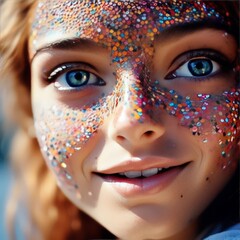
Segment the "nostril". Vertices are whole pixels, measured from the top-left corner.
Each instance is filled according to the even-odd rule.
[[[122,136],[117,136],[117,140],[120,142],[124,141],[126,139]]]
[[[147,131],[143,134],[148,137],[149,137],[153,135],[155,133],[152,131]]]

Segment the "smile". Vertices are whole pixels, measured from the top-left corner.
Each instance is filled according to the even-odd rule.
[[[142,170],[133,170],[137,166],[140,164],[137,161],[136,166],[133,162],[125,165],[118,166],[115,170],[109,170],[106,172],[99,172],[95,173],[101,180],[103,184],[109,185],[121,195],[127,198],[140,196],[148,194],[154,194],[158,193],[162,191],[173,183],[180,174],[186,169],[190,162],[186,162],[181,164],[175,165],[169,165],[158,167],[151,167],[147,168],[142,166]],[[132,169],[130,170],[124,170],[116,171],[116,169],[122,169],[127,168]],[[150,161],[146,163],[151,165],[151,159]],[[145,160],[143,164],[144,166]]]

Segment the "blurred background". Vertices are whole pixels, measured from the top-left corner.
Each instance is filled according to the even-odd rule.
[[[0,240],[10,240],[7,233],[6,220],[5,216],[6,212],[6,205],[8,201],[11,189],[13,175],[11,171],[10,164],[10,159],[9,154],[11,146],[11,141],[13,137],[15,131],[14,120],[14,118],[12,122],[10,121],[13,117],[9,117],[8,120],[4,117],[5,113],[9,111],[9,101],[12,101],[11,96],[7,90],[8,89],[7,85],[11,81],[3,80],[0,75]],[[15,232],[16,236],[16,240],[25,240],[19,227],[19,222],[22,222],[22,216],[18,217],[17,215],[17,222]],[[17,1],[15,0],[0,0],[0,5],[5,1]],[[2,60],[0,54],[0,68],[2,68]],[[2,24],[1,13],[1,7],[0,10],[0,21]],[[1,30],[0,33],[1,35]]]
[[[8,239],[7,236],[6,232],[5,219],[5,214],[7,199],[10,191],[11,181],[11,177],[9,165],[8,156],[11,135],[10,133],[11,131],[8,132],[5,128],[5,126],[3,122],[3,111],[4,101],[2,85],[0,87],[0,239],[3,240]],[[0,13],[0,22],[1,20],[1,11]],[[1,4],[3,0],[0,0],[0,4]],[[0,57],[0,64],[1,62],[1,55]]]
[[[5,217],[6,205],[9,194],[10,193],[11,179],[10,164],[8,159],[10,146],[10,142],[12,135],[13,131],[11,127],[6,124],[6,120],[4,123],[3,117],[3,113],[4,103],[6,99],[4,101],[4,98],[3,89],[0,89],[0,239],[3,240],[8,239],[7,236],[6,232]]]
[[[3,86],[5,85],[0,85],[0,240],[7,240],[6,225],[5,217],[6,205],[8,197],[10,193],[11,179],[10,165],[9,162],[8,157],[10,146],[10,141],[12,134],[12,129],[6,127],[6,121],[4,124],[3,116],[4,102],[5,104],[7,99],[4,99],[5,96]],[[1,55],[0,57],[0,68],[1,66]],[[0,0],[0,5],[3,1],[4,0]],[[0,13],[0,22],[1,20],[1,11]]]

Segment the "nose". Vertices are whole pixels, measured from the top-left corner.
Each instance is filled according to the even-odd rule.
[[[118,144],[130,147],[142,146],[153,143],[157,139],[161,137],[164,134],[165,130],[162,124],[154,122],[149,116],[144,116],[144,120],[141,122],[133,116],[132,117],[131,110],[124,106],[119,107],[114,114],[113,119],[111,122],[112,123],[109,129],[112,140],[113,138]]]
[[[110,124],[108,128],[111,138],[119,144],[127,148],[135,148],[141,146],[141,147],[152,143],[163,135],[166,130],[161,122],[161,118],[158,113],[154,110],[152,104],[148,104],[147,97],[144,101],[140,101],[139,96],[143,96],[142,87],[138,86],[133,88],[131,84],[130,89],[125,86],[124,93],[123,101],[117,106],[111,117]]]

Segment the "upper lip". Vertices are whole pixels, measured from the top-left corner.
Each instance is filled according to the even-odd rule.
[[[145,157],[139,158],[141,157],[135,157],[122,161],[119,163],[115,165],[103,169],[99,169],[95,171],[96,173],[105,174],[115,174],[123,172],[134,171],[142,171],[153,168],[163,168],[176,167],[184,165],[188,163],[190,163],[190,161],[182,161],[175,159],[161,157],[155,156],[148,156],[150,157]]]

